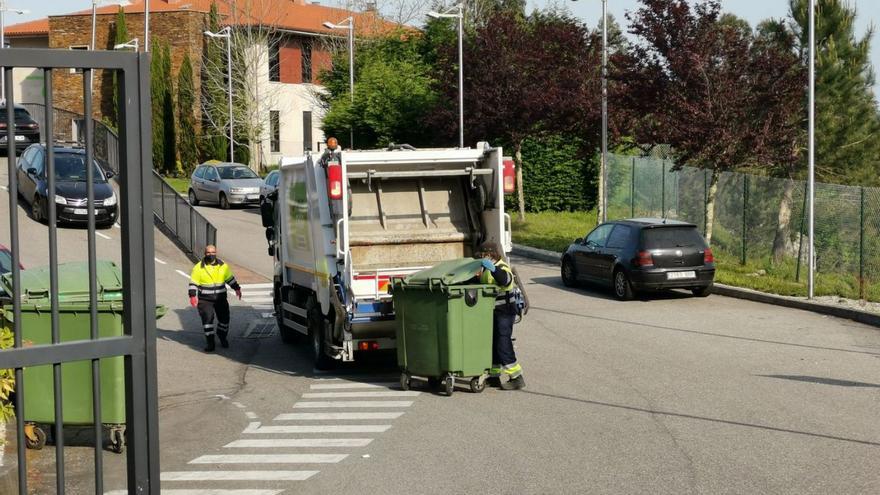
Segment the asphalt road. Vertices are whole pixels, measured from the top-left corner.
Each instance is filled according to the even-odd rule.
[[[399,394],[393,357],[382,356],[330,373],[314,373],[303,348],[283,345],[251,303],[235,301],[232,349],[205,356],[194,312],[186,307],[185,281],[175,270],[188,271],[188,263],[157,233],[157,256],[167,264],[157,266],[158,299],[170,307],[169,315],[159,321],[160,432],[163,491],[188,490],[204,495],[214,490],[250,490],[249,495],[288,493],[318,494],[567,493],[880,493],[880,427],[876,416],[880,401],[880,330],[820,315],[715,296],[701,299],[677,292],[643,301],[617,302],[605,290],[563,288],[556,266],[514,258],[527,283],[533,311],[516,327],[517,351],[529,386],[522,392],[491,390],[476,395],[462,389],[448,398],[423,387],[410,394]],[[265,244],[258,217],[247,210],[207,210],[210,219],[219,218],[221,256],[254,272],[266,273],[267,261],[256,254]],[[71,493],[89,493],[91,448],[66,448]],[[33,455],[35,493],[54,493],[52,447]],[[124,458],[107,452],[107,490],[124,488]],[[23,228],[38,233],[43,228],[24,217]],[[85,252],[68,242],[71,258]]]

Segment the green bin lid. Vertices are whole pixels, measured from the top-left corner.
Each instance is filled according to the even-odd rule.
[[[58,264],[58,271],[59,303],[80,303],[89,301],[89,275],[87,262],[71,262]],[[21,270],[21,281],[22,303],[38,305],[49,304],[50,280],[49,266]],[[121,301],[123,288],[121,271],[115,263],[108,261],[97,261],[96,266],[97,296],[99,302]],[[8,273],[0,277],[0,284],[7,294],[12,294],[12,274]]]
[[[472,258],[462,258],[442,262],[432,267],[413,274],[407,277],[399,283],[405,286],[428,286],[436,284],[444,286],[449,286],[466,284],[476,276],[481,267],[481,260],[476,260]]]

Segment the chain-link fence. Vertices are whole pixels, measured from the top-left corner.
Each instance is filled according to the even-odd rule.
[[[722,173],[719,179],[715,203],[712,248],[721,262],[742,267],[736,271],[743,277],[772,277],[790,292],[797,293],[806,287],[808,253],[806,182],[735,173]],[[880,189],[816,183],[815,213],[816,293],[874,300],[880,300]],[[658,158],[608,155],[608,219],[636,217],[663,217],[691,222],[706,232],[706,207],[712,171],[688,167],[673,172],[673,161]]]

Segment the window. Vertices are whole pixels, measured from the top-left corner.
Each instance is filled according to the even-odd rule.
[[[679,227],[661,227],[648,229],[644,229],[642,237],[644,249],[648,250],[655,249],[663,249],[679,247],[690,247],[697,246],[702,248],[705,244],[701,235],[695,227],[683,226]]]
[[[37,151],[38,147],[31,147],[26,150],[19,159],[18,166],[20,169],[25,170],[29,168],[29,164],[33,158]]]
[[[280,111],[270,111],[270,151],[274,153],[280,152]]]
[[[304,151],[312,151],[312,111],[303,111],[303,147]]]
[[[205,171],[204,176],[206,180],[214,181],[219,180],[219,178],[216,171],[214,167],[206,167]]]
[[[269,176],[266,181],[267,185],[274,186],[278,183],[279,173],[276,171],[274,171],[269,174]]]
[[[69,47],[70,50],[89,50],[89,46],[87,45],[74,45]],[[70,71],[71,74],[80,73],[82,73],[82,70],[80,69],[71,68]]]
[[[585,244],[594,247],[604,247],[607,239],[614,225],[615,224],[603,224],[595,229],[587,236]]]
[[[199,166],[195,171],[193,175],[195,178],[202,179],[204,178],[205,167],[201,166]]]
[[[618,249],[625,248],[630,238],[631,228],[625,225],[616,225],[608,238],[607,245],[608,248],[613,248]]]
[[[269,51],[269,80],[272,82],[281,82],[280,71],[280,46],[281,40],[277,38],[274,42],[270,40]]]
[[[301,53],[302,55],[302,83],[312,83],[312,48],[311,41],[303,41]]]
[[[250,168],[243,166],[224,166],[218,168],[221,178],[225,180],[246,179],[259,179],[259,176],[254,173]]]

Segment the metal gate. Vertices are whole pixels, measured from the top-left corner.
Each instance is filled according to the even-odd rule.
[[[91,360],[94,443],[95,493],[103,493],[103,446],[106,440],[101,422],[101,359],[123,356],[127,458],[127,487],[130,494],[159,494],[158,400],[156,360],[154,255],[152,207],[152,177],[149,56],[145,54],[99,51],[0,49],[0,63],[7,83],[5,89],[6,108],[14,108],[13,72],[16,67],[45,69],[44,86],[46,117],[42,133],[46,142],[46,191],[55,192],[55,172],[53,128],[53,71],[81,71],[84,115],[93,115],[92,82],[95,70],[115,71],[120,82],[117,102],[119,110],[119,221],[121,225],[122,319],[123,333],[116,337],[99,338],[97,300],[95,200],[94,191],[94,120],[87,117],[84,143],[86,164],[89,313],[90,339],[64,343],[59,325],[58,239],[55,200],[48,200],[48,248],[51,312],[51,344],[23,346],[21,322],[22,289],[19,262],[21,251],[18,217],[14,111],[7,112],[5,128],[9,176],[9,222],[12,257],[12,294],[5,311],[11,312],[15,347],[0,351],[0,369],[15,369],[16,392],[15,398],[19,494],[28,493],[28,473],[25,431],[25,395],[24,368],[45,365],[52,365],[54,404],[55,421],[52,431],[55,442],[56,493],[65,493],[64,419],[61,363]]]

